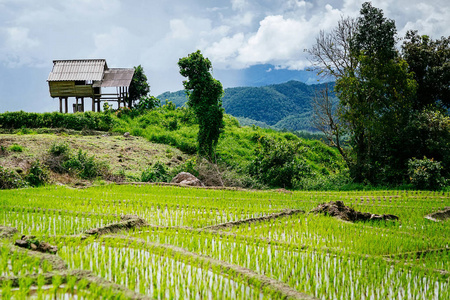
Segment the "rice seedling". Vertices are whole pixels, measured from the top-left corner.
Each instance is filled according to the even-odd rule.
[[[38,188],[0,191],[0,225],[15,227],[23,234],[32,235],[58,246],[58,255],[67,263],[69,270],[90,270],[97,276],[123,287],[130,291],[159,299],[174,298],[181,299],[265,299],[282,297],[276,285],[323,299],[450,299],[450,225],[449,221],[433,222],[423,217],[450,205],[449,192],[405,191],[301,192],[214,190],[152,185],[108,185],[79,190],[50,186]],[[112,297],[112,289],[99,284],[73,277],[53,277],[50,287],[42,278],[52,270],[50,263],[12,249],[8,241],[0,243],[0,278],[20,277],[18,286],[12,286],[12,280],[4,280],[1,284],[1,295],[5,298],[16,296],[50,298],[56,295],[75,295],[80,298]],[[393,214],[399,217],[399,221],[344,222],[328,216],[298,213],[287,216],[246,221],[217,227],[218,224],[268,216],[286,209],[309,211],[320,203],[341,200],[356,210],[378,214]],[[84,231],[122,221],[120,215],[137,215],[150,225],[105,237],[83,237]],[[27,281],[26,277],[33,274],[42,274],[33,282]]]

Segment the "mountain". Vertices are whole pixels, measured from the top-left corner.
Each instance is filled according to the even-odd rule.
[[[222,101],[225,112],[238,118],[242,125],[254,125],[262,127],[270,127],[281,130],[300,131],[298,130],[315,131],[310,125],[311,111],[311,101],[316,91],[325,88],[325,83],[309,85],[299,81],[292,80],[287,82],[279,84],[275,84],[259,87],[237,87],[225,89]],[[184,90],[171,93],[167,92],[157,96],[164,104],[164,100],[171,101],[179,107],[185,104],[187,100]],[[333,88],[333,83],[328,83],[329,88]]]

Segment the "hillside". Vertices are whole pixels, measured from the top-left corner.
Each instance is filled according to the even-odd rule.
[[[315,131],[310,125],[311,109],[310,102],[316,91],[324,88],[325,84],[308,85],[298,81],[290,81],[282,84],[276,84],[260,87],[243,87],[229,88],[225,89],[222,101],[225,112],[237,118],[241,123],[241,125],[250,125],[254,124],[261,127],[270,127],[274,129],[296,131],[304,130],[309,131]],[[182,90],[173,93],[167,92],[157,96],[162,102],[171,101],[179,107],[185,104],[187,100],[185,92]]]
[[[346,180],[346,166],[337,151],[316,140],[305,140],[292,134],[256,127],[241,127],[236,119],[229,115],[225,115],[225,127],[216,149],[217,166],[209,166],[196,160],[198,125],[192,111],[182,108],[175,109],[170,106],[163,106],[139,115],[109,112],[95,113],[91,112],[71,114],[49,113],[40,114],[34,113],[16,112],[0,114],[0,142],[1,146],[0,161],[1,165],[26,175],[34,161],[38,160],[51,169],[55,160],[62,158],[53,152],[53,159],[49,153],[55,142],[68,144],[71,151],[71,165],[65,165],[64,170],[70,173],[74,163],[83,164],[87,157],[94,156],[96,161],[105,162],[109,170],[104,177],[107,181],[109,176],[127,181],[140,181],[143,177],[143,173],[146,169],[164,176],[150,179],[168,181],[179,172],[186,171],[198,174],[200,179],[210,181],[209,185],[220,185],[257,188],[262,187],[323,188],[326,186],[335,185],[336,181]],[[279,182],[270,182],[271,178],[261,178],[262,174],[271,173],[282,174],[286,171],[289,176],[281,176]],[[67,130],[76,129],[75,135],[68,135]],[[219,182],[213,180],[218,173],[222,178]],[[80,158],[78,154],[80,150],[87,154]],[[281,183],[287,177],[291,178],[288,183]],[[132,135],[127,138],[122,135],[127,132]],[[98,130],[107,130],[108,133],[98,133]],[[64,124],[64,131],[57,128]]]

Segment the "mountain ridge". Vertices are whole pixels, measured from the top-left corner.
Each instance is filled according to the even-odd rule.
[[[311,100],[314,96],[316,91],[325,88],[327,84],[331,90],[335,83],[321,83],[309,85],[305,83],[295,80],[291,80],[284,83],[278,84],[272,84],[259,87],[250,86],[226,88],[222,99],[222,103],[226,113],[236,117],[240,121],[241,125],[254,125],[262,127],[269,127],[280,130],[299,131],[316,131],[310,124],[310,120],[312,113]],[[173,102],[178,107],[183,106],[187,101],[187,97],[184,90],[173,92],[166,92],[157,96],[159,99]]]

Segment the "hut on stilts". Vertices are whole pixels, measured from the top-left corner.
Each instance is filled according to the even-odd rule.
[[[75,102],[73,105],[73,112],[84,112],[85,108],[84,98],[92,98],[92,111],[101,111],[101,102],[107,101],[117,102],[119,109],[122,105],[125,107],[130,107],[131,103],[128,99],[128,93],[134,72],[134,68],[108,68],[107,64],[105,59],[83,59],[79,60],[53,60],[53,68],[48,78],[49,89],[51,97],[55,98],[59,98],[59,111],[62,112],[68,113],[69,103],[69,97],[75,98]],[[115,88],[115,93],[102,93],[102,88]]]

